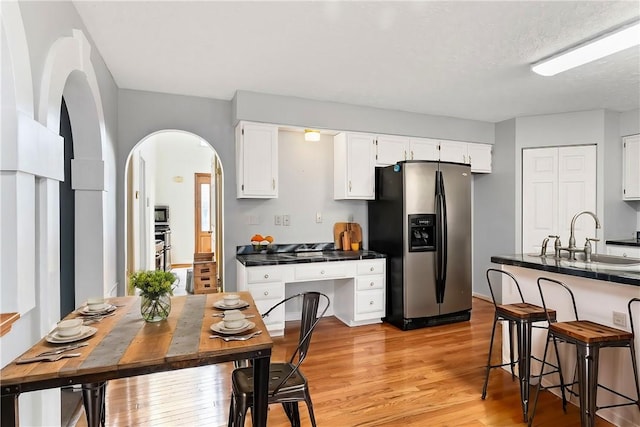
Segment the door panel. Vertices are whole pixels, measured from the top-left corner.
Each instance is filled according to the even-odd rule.
[[[212,233],[211,229],[212,225],[211,210],[211,174],[195,173],[195,204],[194,208],[195,216],[195,253],[199,253],[212,252]]]
[[[447,243],[447,266],[444,298],[440,306],[440,314],[447,314],[471,309],[471,224],[471,172],[469,166],[441,163],[440,167],[443,177],[446,201]]]

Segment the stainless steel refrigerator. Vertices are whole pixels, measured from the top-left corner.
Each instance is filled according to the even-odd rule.
[[[387,254],[387,282],[386,321],[404,330],[460,321],[469,320],[471,307],[471,166],[464,164],[424,161],[403,161],[395,165],[376,169],[376,198],[368,204],[369,249]]]

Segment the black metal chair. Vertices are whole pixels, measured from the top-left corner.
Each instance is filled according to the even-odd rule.
[[[631,310],[632,304],[640,299],[634,298],[629,301],[628,308],[631,325],[631,332],[629,332],[586,320],[579,320],[574,294],[566,284],[554,279],[539,277],[537,283],[543,305],[546,309],[546,303],[543,291],[543,284],[556,287],[567,292],[572,306],[572,320],[558,322],[554,319],[549,319],[549,337],[554,343],[561,342],[576,345],[576,367],[578,380],[565,385],[561,376],[560,386],[563,398],[563,405],[566,405],[564,389],[568,389],[569,394],[579,395],[581,419],[581,425],[591,427],[595,426],[596,412],[601,409],[623,406],[636,405],[640,410],[640,391],[634,343],[633,319]],[[606,347],[616,347],[629,348],[634,376],[636,393],[636,399],[629,397],[598,383],[599,350]],[[609,392],[624,399],[624,403],[601,406],[597,406],[597,393],[599,388],[604,389]],[[532,425],[541,388],[551,388],[542,386],[540,378],[536,392],[533,409],[528,425]],[[543,357],[543,366],[548,363],[546,359],[549,340],[547,340]],[[573,392],[573,386],[578,383],[578,393]]]
[[[536,327],[533,322],[547,322],[549,317],[555,318],[555,310],[550,310],[525,302],[520,286],[515,277],[507,271],[490,268],[485,272],[495,310],[485,379],[482,394],[482,400],[486,398],[490,370],[499,367],[510,366],[512,378],[515,378],[514,367],[516,363],[514,359],[513,330],[515,325],[517,336],[518,362],[518,374],[520,385],[521,403],[524,422],[528,417],[530,372],[531,368],[531,354],[532,328]],[[495,365],[491,364],[492,351],[497,322],[508,322],[509,328],[509,342],[510,358],[509,362]],[[508,280],[516,287],[521,302],[510,304],[497,304],[493,288],[492,279],[500,278]]]
[[[270,364],[269,381],[269,391],[268,404],[281,403],[292,426],[300,426],[300,419],[298,402],[302,401],[306,403],[312,425],[316,426],[307,380],[300,370],[300,366],[307,356],[314,329],[329,307],[330,301],[326,295],[318,292],[305,292],[287,298],[270,308],[262,317],[267,317],[273,309],[291,300],[302,298],[302,308],[299,341],[295,350],[288,362]],[[253,367],[242,367],[235,369],[232,373],[232,393],[229,414],[229,426],[244,427],[246,413],[253,403]],[[325,299],[326,304],[319,314],[320,299]]]

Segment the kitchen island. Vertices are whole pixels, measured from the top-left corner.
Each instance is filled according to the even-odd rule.
[[[386,255],[369,250],[350,251],[334,250],[333,242],[332,243],[274,245],[264,250],[256,251],[250,246],[241,246],[237,248],[237,285],[239,291],[249,291],[255,300],[261,314],[280,301],[293,294],[306,291],[316,291],[324,293],[330,298],[331,305],[326,315],[333,315],[349,326],[357,326],[374,323],[380,323],[385,314]],[[285,320],[299,320],[301,307],[282,306],[275,309],[264,322],[272,336],[284,335]]]
[[[559,260],[551,256],[541,256],[525,254],[491,256],[491,262],[502,265],[502,269],[514,275],[520,284],[525,301],[542,306],[537,280],[540,276],[564,282],[574,292],[579,318],[583,320],[589,320],[609,326],[626,330],[630,330],[627,302],[632,298],[640,297],[640,272],[633,264],[615,269],[577,261]],[[629,396],[635,396],[632,367],[630,362],[628,349],[608,348],[600,352],[598,382]],[[640,412],[634,405],[601,410],[598,415],[616,425],[629,426],[640,426]],[[559,321],[571,320],[572,310],[570,303],[560,288],[545,288],[545,300],[550,308],[557,310]],[[568,345],[559,346],[563,371],[567,381],[572,378],[575,371],[575,349]],[[547,330],[533,330],[532,354],[541,358],[543,353]],[[519,302],[517,293],[511,286],[504,284],[502,290],[502,304]],[[620,399],[599,389],[598,396],[599,405],[621,403]],[[613,324],[614,315],[621,317],[618,313],[622,314],[625,325]],[[640,315],[633,318],[635,331],[640,331]],[[557,385],[558,381],[556,375],[542,381],[544,385],[548,385],[550,381]],[[531,370],[534,374],[539,372],[540,363],[533,361]],[[508,346],[504,346],[502,355],[505,362],[509,359]],[[506,327],[503,331],[503,342],[508,342]],[[636,350],[639,346],[640,342],[636,336]],[[574,397],[572,401],[577,405],[578,399]],[[640,365],[640,359],[637,351],[636,358]],[[558,390],[554,388],[553,393],[559,394]]]

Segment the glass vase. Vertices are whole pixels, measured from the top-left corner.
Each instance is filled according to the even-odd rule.
[[[167,319],[171,310],[171,299],[169,294],[165,294],[157,297],[152,297],[145,295],[141,295],[141,314],[144,320],[148,322],[158,322]]]

